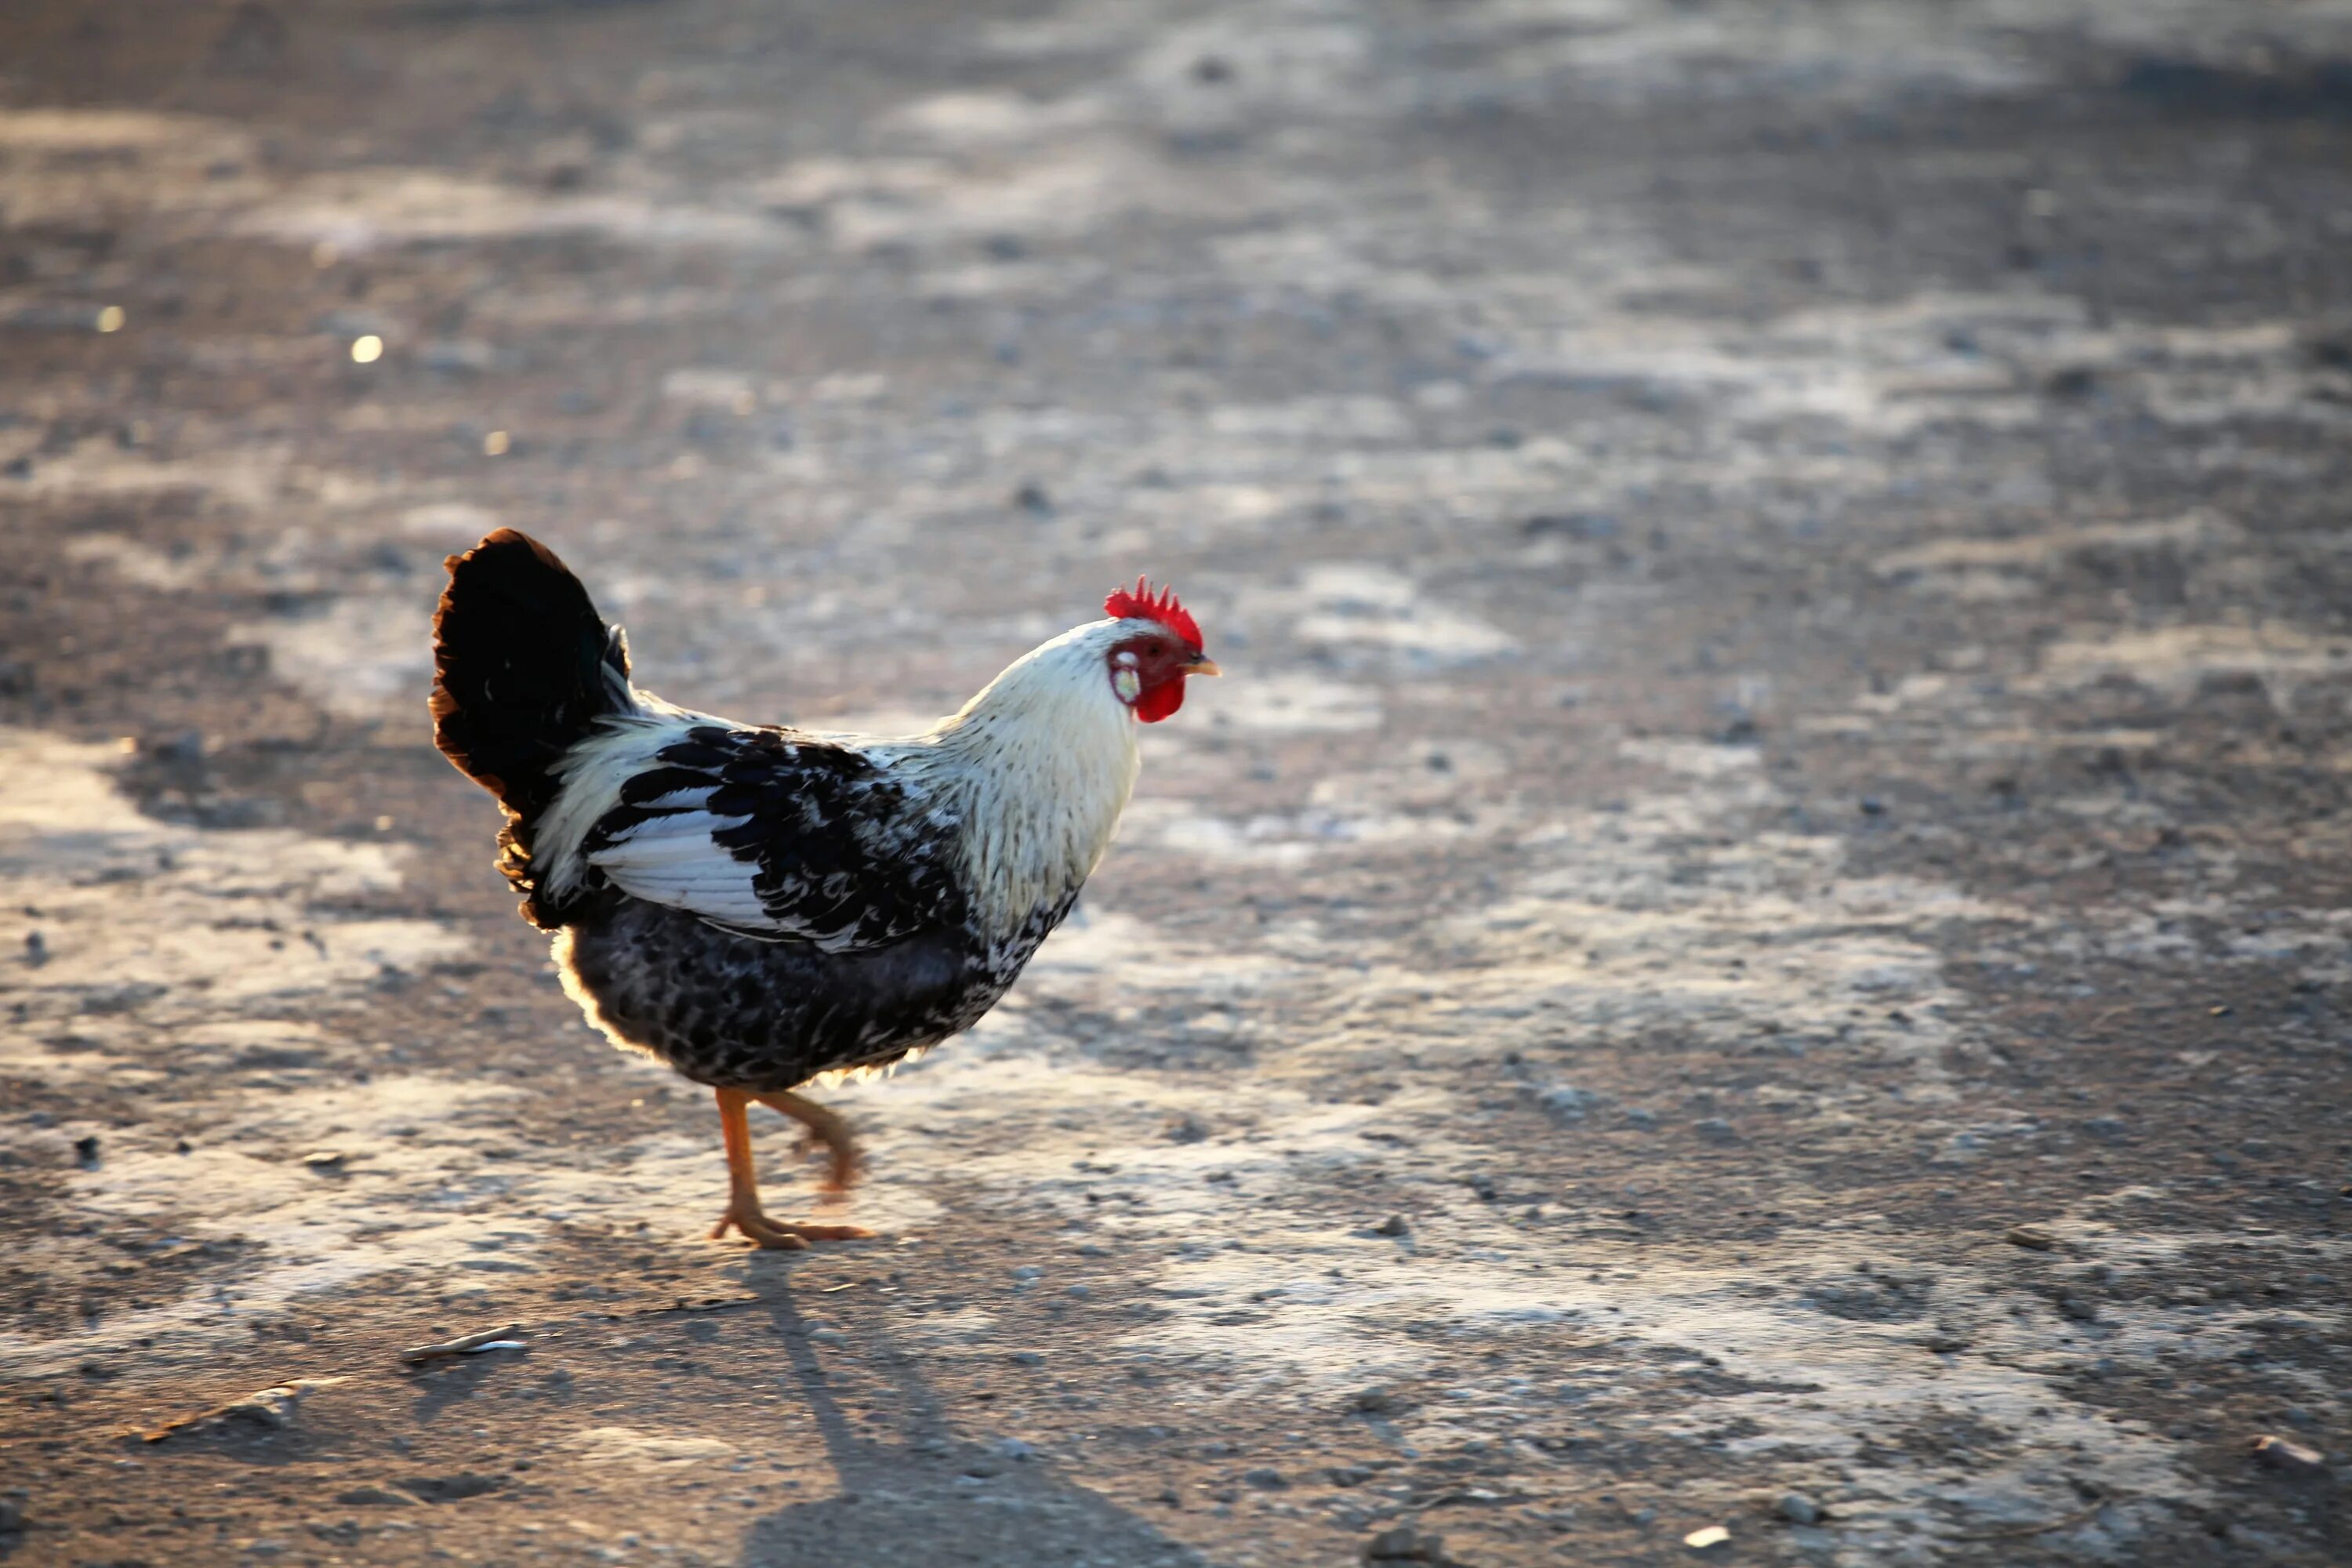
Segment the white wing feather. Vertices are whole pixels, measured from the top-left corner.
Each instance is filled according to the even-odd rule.
[[[732,925],[773,930],[776,923],[758,898],[754,884],[759,867],[738,858],[712,839],[713,833],[741,826],[748,818],[714,816],[699,810],[685,810],[638,824],[613,843],[591,852],[589,861],[625,891],[647,901],[689,910],[707,919]]]

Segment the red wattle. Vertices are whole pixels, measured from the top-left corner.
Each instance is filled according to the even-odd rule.
[[[1184,676],[1179,675],[1140,693],[1133,706],[1139,721],[1145,723],[1158,722],[1175,713],[1181,706],[1184,697]]]

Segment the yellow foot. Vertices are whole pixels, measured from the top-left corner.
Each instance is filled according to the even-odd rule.
[[[800,1250],[814,1242],[866,1238],[876,1234],[869,1229],[856,1226],[802,1224],[772,1220],[756,1206],[730,1206],[709,1233],[713,1240],[723,1237],[731,1227],[763,1250]]]

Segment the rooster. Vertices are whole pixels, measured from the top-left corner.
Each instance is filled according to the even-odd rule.
[[[564,989],[611,1040],[714,1089],[730,1175],[730,1201],[710,1236],[735,1230],[764,1249],[871,1235],[860,1227],[772,1220],[760,1203],[746,1112],[756,1100],[799,1122],[830,1152],[829,1193],[844,1191],[858,1172],[856,1144],[843,1118],[794,1090],[820,1075],[883,1067],[971,1027],[998,1001],[1070,908],[1107,847],[1139,771],[1136,725],[1166,720],[1181,707],[1187,677],[1217,675],[1192,615],[1142,580],[1106,600],[1106,616],[1044,643],[1010,665],[956,713],[904,738],[851,736],[740,722],[677,707],[633,686],[624,631],[602,619],[580,580],[541,542],[505,529],[450,560],[435,624],[436,681],[430,702],[438,749],[505,808],[499,863],[532,924],[550,931]]]

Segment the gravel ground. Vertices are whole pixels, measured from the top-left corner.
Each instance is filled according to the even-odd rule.
[[[2352,1077],[2352,6],[2323,2],[1407,0],[752,6],[713,0],[19,0],[0,26],[0,1507],[9,1564],[583,1563],[870,1568],[1407,1563],[2308,1564],[2350,1560]],[[723,1181],[708,1098],[590,1034],[489,867],[493,810],[428,744],[425,633],[444,553],[503,521],[550,540],[630,626],[644,682],[690,705],[828,728],[887,728],[940,712],[1140,569],[1178,583],[1229,674],[1146,738],[1144,783],[1082,912],[982,1028],[889,1078],[834,1090],[874,1156],[847,1213],[882,1236],[787,1257],[706,1241]],[[404,1367],[400,1348],[511,1322],[520,1347]],[[760,1122],[777,1209],[814,1201],[811,1167]]]

